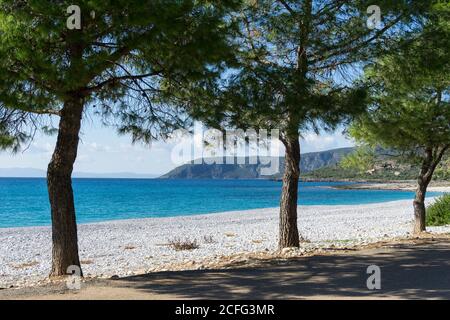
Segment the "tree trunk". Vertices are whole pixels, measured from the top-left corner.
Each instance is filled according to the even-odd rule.
[[[425,156],[422,163],[421,171],[418,178],[418,186],[416,192],[415,198],[413,203],[415,220],[414,224],[413,233],[416,234],[426,231],[426,216],[425,199],[428,186],[430,182],[435,169],[437,165],[433,160],[433,149],[427,148],[425,151]]]
[[[279,248],[281,249],[289,247],[299,247],[299,235],[297,223],[297,211],[298,189],[298,185],[300,173],[300,151],[299,136],[294,137],[287,137],[283,142],[285,146],[285,168],[280,206],[279,242]]]
[[[65,102],[64,106],[61,112],[58,135],[55,149],[50,163],[48,167],[47,180],[50,203],[51,207],[52,227],[52,269],[50,275],[54,277],[66,275],[69,266],[79,266],[81,270],[78,252],[78,242],[74,200],[71,177],[73,169],[73,165],[76,160],[83,107],[83,100],[80,98],[74,98]]]
[[[428,184],[424,180],[422,176],[419,178],[418,189],[417,187],[414,203],[414,213],[415,219],[413,233],[415,234],[419,234],[422,232],[426,231],[426,217],[425,198],[427,190]]]

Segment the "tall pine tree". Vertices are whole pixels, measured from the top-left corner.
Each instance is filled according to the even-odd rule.
[[[52,220],[52,276],[65,276],[68,266],[80,266],[78,251],[77,230],[71,176],[76,158],[83,115],[95,111],[106,123],[116,126],[121,133],[130,133],[134,140],[149,141],[185,124],[185,103],[176,99],[171,90],[179,89],[220,73],[220,65],[229,51],[226,38],[228,23],[225,17],[230,10],[235,8],[239,1],[175,0],[88,0],[66,1],[30,0],[0,0],[0,143],[2,147],[17,148],[32,137],[33,128],[44,129],[45,117],[58,117],[57,142],[48,170],[47,178]]]
[[[364,89],[354,85],[352,80],[357,77],[359,67],[381,52],[390,48],[392,39],[414,30],[413,13],[425,10],[429,5],[421,1],[377,1],[382,20],[368,25],[367,20],[372,19],[372,1],[310,0],[251,0],[235,19],[239,22],[240,27],[235,39],[240,48],[238,52],[240,67],[232,69],[217,86],[215,94],[208,91],[208,98],[198,101],[194,116],[204,120],[208,125],[220,128],[232,127],[262,129],[280,129],[282,142],[285,148],[285,164],[280,205],[279,248],[299,246],[299,236],[297,224],[297,209],[298,185],[300,174],[300,141],[302,134],[310,130],[332,129],[350,117],[364,110],[366,94]]]

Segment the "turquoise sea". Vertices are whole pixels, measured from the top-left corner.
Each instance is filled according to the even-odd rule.
[[[73,179],[78,222],[82,223],[121,219],[177,216],[272,207],[278,206],[281,187],[281,182],[262,180],[168,180],[150,179],[146,180],[130,179]],[[50,225],[50,212],[45,179],[33,178],[0,178],[0,228]],[[404,199],[413,199],[413,193],[401,191],[353,190],[339,190],[328,187],[343,183],[302,182],[299,189],[299,205],[342,205],[374,203]],[[438,195],[430,192],[429,196]]]

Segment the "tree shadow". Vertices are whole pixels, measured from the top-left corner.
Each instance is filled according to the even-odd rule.
[[[171,272],[163,272],[129,277],[116,281],[110,281],[110,286],[123,287],[155,294],[171,295],[181,299],[287,299],[318,298],[387,298],[391,297],[405,299],[450,299],[450,243],[446,241],[426,241],[416,245],[402,244],[387,248],[333,255],[307,257],[284,260],[259,261],[257,267],[232,269]],[[368,289],[366,283],[369,276],[366,272],[369,265],[378,265],[381,269],[381,290],[372,291]]]

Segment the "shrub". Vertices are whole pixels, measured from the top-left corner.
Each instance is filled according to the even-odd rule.
[[[439,226],[446,225],[450,224],[450,194],[446,194],[436,200],[432,205],[428,207],[427,212],[427,225],[432,226]]]
[[[169,247],[177,251],[181,251],[198,249],[199,247],[199,245],[195,239],[194,240],[184,239],[175,238],[175,239],[169,241]]]

